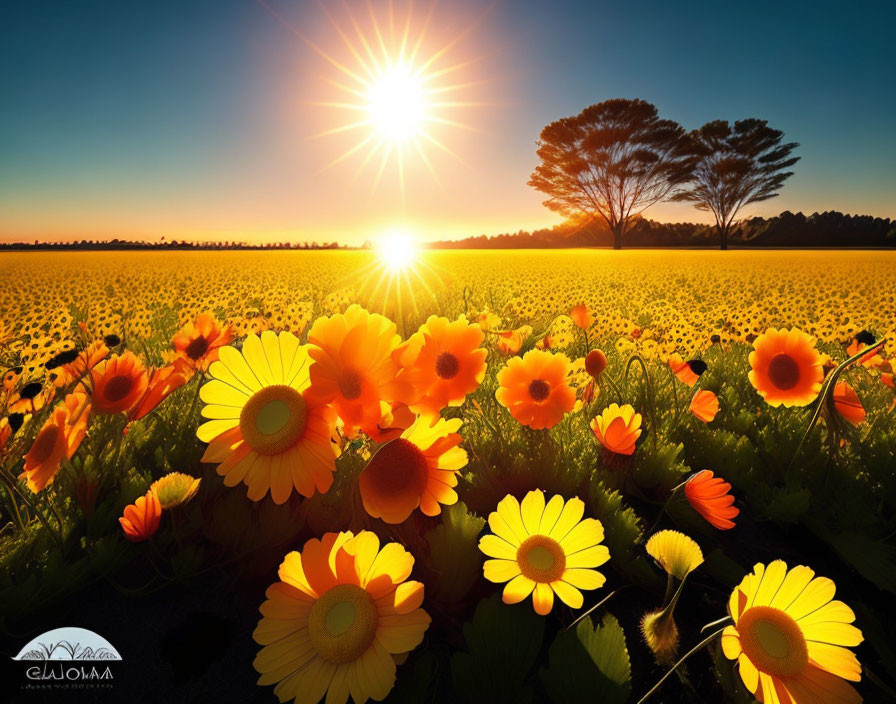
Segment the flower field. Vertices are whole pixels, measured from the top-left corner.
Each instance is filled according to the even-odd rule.
[[[46,621],[78,618],[110,639],[145,647],[146,668],[172,650],[191,663],[188,673],[141,681],[174,701],[209,693],[311,704],[353,702],[744,702],[838,704],[894,700],[896,656],[887,622],[896,588],[896,440],[892,360],[896,355],[896,256],[888,252],[521,251],[424,251],[399,266],[369,251],[4,254],[0,264],[0,622],[5,638],[39,633]]]

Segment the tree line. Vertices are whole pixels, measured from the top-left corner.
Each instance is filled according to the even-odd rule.
[[[613,248],[620,249],[633,224],[646,209],[662,201],[689,201],[714,215],[720,247],[725,250],[739,211],[748,204],[773,198],[793,172],[788,170],[800,159],[792,154],[799,144],[783,142],[784,133],[768,126],[767,121],[751,118],[732,123],[718,119],[690,132],[674,121],[661,118],[655,106],[643,100],[614,99],[589,106],[577,115],[552,122],[543,129],[536,146],[540,162],[527,184],[548,196],[543,205],[569,218],[602,222],[613,235]]]

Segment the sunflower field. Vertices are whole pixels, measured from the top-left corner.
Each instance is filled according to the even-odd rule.
[[[887,619],[896,616],[896,395],[891,360],[896,354],[896,256],[888,252],[659,252],[558,251],[424,251],[400,268],[367,251],[80,253],[5,253],[0,261],[0,635],[5,650],[62,622],[94,629],[118,645],[127,665],[121,675],[140,701],[451,702],[763,702],[767,704],[842,704],[896,700],[896,650]]]

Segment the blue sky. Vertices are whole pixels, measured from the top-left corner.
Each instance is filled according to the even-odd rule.
[[[403,222],[426,238],[509,231],[557,222],[525,182],[535,163],[535,141],[543,124],[610,97],[641,97],[690,129],[712,119],[764,118],[800,144],[801,160],[780,198],[752,207],[748,214],[774,214],[782,210],[838,210],[896,217],[896,139],[894,135],[896,56],[891,47],[896,3],[561,2],[506,0],[491,7],[471,0],[439,3],[423,45],[433,51],[459,35],[448,61],[473,64],[456,73],[472,86],[454,97],[473,104],[455,118],[469,127],[439,137],[459,158],[428,149],[437,176],[432,178],[420,164],[409,164],[403,189],[391,164],[375,187],[371,168],[357,176],[352,158],[325,169],[346,147],[338,138],[311,139],[315,133],[346,118],[317,106],[336,71],[304,41],[349,57],[319,4],[284,0],[172,0],[145,2],[2,0],[0,12],[0,237],[65,239],[97,236],[364,240],[376,229]],[[658,206],[645,214],[658,219],[697,220],[706,217],[686,204]],[[326,3],[343,29],[349,16],[368,16],[364,2]],[[388,3],[370,1],[380,24],[388,15]],[[412,17],[424,16],[429,3],[417,1]]]

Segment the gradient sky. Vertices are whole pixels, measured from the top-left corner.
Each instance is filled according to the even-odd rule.
[[[544,124],[614,96],[646,99],[690,130],[711,119],[763,118],[801,144],[796,172],[779,198],[748,208],[746,215],[831,210],[896,217],[896,55],[892,47],[896,2],[751,2],[644,0],[638,3],[505,0],[494,5],[470,0],[440,0],[418,54],[427,57],[453,41],[433,67],[462,66],[433,81],[433,85],[465,85],[446,94],[458,105],[433,111],[464,126],[436,125],[432,133],[453,155],[431,145],[424,150],[438,181],[416,155],[405,160],[405,189],[400,188],[396,160],[389,160],[375,186],[378,156],[361,169],[364,150],[325,168],[367,134],[366,129],[315,138],[321,131],[351,122],[352,112],[316,104],[345,98],[327,81],[348,81],[310,45],[353,68],[357,66],[319,3],[283,0],[154,0],[145,2],[0,0],[0,239],[156,238],[362,241],[399,226],[426,240],[545,227],[560,221],[525,182],[536,163],[535,141]],[[324,2],[337,26],[351,32],[350,14],[371,39],[372,25],[364,1]],[[657,205],[645,214],[659,220],[707,220],[689,204]],[[374,18],[388,40],[388,3],[371,0]],[[418,36],[430,4],[419,0],[411,14],[413,38]],[[396,0],[394,17],[407,17],[407,5]]]

